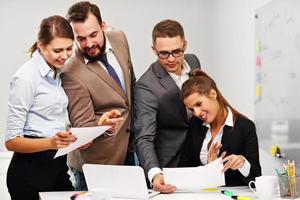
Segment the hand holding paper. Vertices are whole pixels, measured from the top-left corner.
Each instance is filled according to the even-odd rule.
[[[177,188],[178,191],[187,191],[198,192],[204,188],[212,188],[221,186],[225,185],[225,176],[221,169],[223,169],[222,158],[219,158],[214,161],[204,166],[194,167],[172,168],[163,168],[165,183],[173,185]]]
[[[73,143],[66,147],[59,149],[54,157],[55,158],[66,154],[90,142],[96,138],[97,137],[101,135],[107,130],[111,127],[109,126],[98,126],[94,127],[87,127],[75,128],[71,128],[70,131],[77,139],[76,142]]]

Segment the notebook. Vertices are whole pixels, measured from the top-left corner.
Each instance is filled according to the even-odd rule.
[[[113,198],[126,198],[143,199],[147,199],[159,193],[160,192],[149,192],[147,186],[143,169],[138,166],[131,166],[109,165],[87,164],[83,164],[83,171],[87,184],[88,190],[93,190],[91,189],[99,188],[103,189],[109,193]]]

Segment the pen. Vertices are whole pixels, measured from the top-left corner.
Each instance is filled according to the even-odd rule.
[[[278,176],[280,175],[279,171],[277,171],[279,170],[275,168],[275,171]]]
[[[231,196],[229,197],[233,196],[233,193],[227,190],[221,190],[221,193],[227,196]]]
[[[244,196],[232,195],[234,196],[231,196],[232,199],[243,200],[253,200],[253,198]]]
[[[215,192],[219,190],[218,188],[203,188],[202,191],[205,192]]]

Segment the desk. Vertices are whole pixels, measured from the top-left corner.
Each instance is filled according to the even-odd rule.
[[[201,199],[210,200],[230,200],[231,198],[222,194],[219,192],[203,192],[201,193],[182,193],[164,194],[160,194],[155,196],[150,200],[197,200]],[[69,200],[71,195],[75,192],[41,192],[40,195],[41,196],[41,200]],[[239,195],[252,197],[256,200],[256,195],[249,190],[248,187],[223,187],[220,189],[226,189],[233,192],[235,195]],[[273,200],[277,200],[281,199],[278,193],[273,199]],[[130,200],[128,199],[112,198],[114,199],[112,200]]]

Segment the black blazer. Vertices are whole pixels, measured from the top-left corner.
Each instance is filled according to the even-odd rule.
[[[259,161],[258,142],[254,123],[250,120],[242,117],[237,117],[234,127],[224,126],[223,134],[221,142],[222,146],[219,156],[222,152],[226,151],[228,155],[234,154],[243,156],[247,159],[251,166],[249,176],[245,177],[241,174],[239,170],[234,170],[228,169],[225,173],[225,178],[226,186],[237,186],[248,185],[248,183],[256,177],[261,175],[261,167]],[[190,125],[185,142],[182,155],[178,166],[185,167],[194,167],[202,165],[200,158],[200,153],[204,139],[206,133],[208,128],[204,126],[202,121],[196,117],[192,117],[190,121]]]

